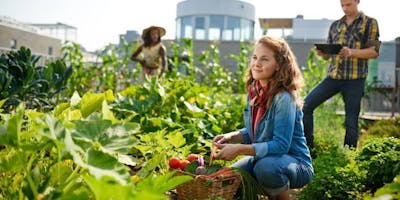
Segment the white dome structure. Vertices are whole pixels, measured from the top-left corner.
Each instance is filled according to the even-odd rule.
[[[254,39],[255,9],[253,5],[239,0],[186,0],[177,4],[176,33],[176,39],[189,38],[196,40],[206,40],[210,41],[214,40],[231,41],[246,41]]]

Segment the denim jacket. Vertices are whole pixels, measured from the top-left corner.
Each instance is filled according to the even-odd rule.
[[[251,107],[249,104],[249,98],[247,101],[247,105],[244,112],[245,127],[239,131],[243,135],[245,144],[252,144],[256,154],[253,159],[257,160],[268,155],[279,155],[288,154],[312,167],[312,163],[309,150],[306,144],[306,140],[304,136],[304,132],[302,120],[303,114],[300,108],[297,107],[291,95],[287,91],[283,91],[275,96],[271,105],[264,115],[257,124],[255,138],[253,138],[252,130],[251,126],[252,122],[252,112]]]

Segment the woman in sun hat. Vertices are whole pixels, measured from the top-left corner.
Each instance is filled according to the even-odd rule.
[[[142,65],[144,74],[146,76],[152,76],[156,75],[160,78],[165,71],[167,64],[166,50],[165,46],[161,43],[161,37],[165,35],[166,31],[164,28],[157,26],[151,26],[143,30],[142,35],[143,42],[135,51],[131,56],[131,60],[138,62]]]

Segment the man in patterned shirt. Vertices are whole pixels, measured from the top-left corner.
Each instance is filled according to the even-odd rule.
[[[358,118],[360,111],[361,101],[363,94],[365,81],[368,71],[368,59],[378,57],[380,44],[377,20],[368,16],[358,10],[358,5],[361,0],[340,0],[342,9],[345,15],[340,19],[335,21],[331,24],[327,43],[335,44],[341,44],[343,47],[338,54],[325,54],[321,51],[317,49],[317,54],[326,60],[331,59],[331,62],[328,71],[327,77],[316,86],[307,96],[304,101],[304,105],[303,109],[304,115],[303,121],[305,134],[307,141],[307,145],[313,149],[313,112],[315,108],[331,97],[340,92],[342,94],[345,106],[345,124],[346,132],[344,141],[344,145],[356,148],[358,139]]]

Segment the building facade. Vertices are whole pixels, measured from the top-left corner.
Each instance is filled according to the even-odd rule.
[[[176,39],[189,38],[194,40],[223,41],[246,41],[254,39],[255,9],[253,5],[242,1],[234,0],[186,0],[177,4],[176,33]]]
[[[33,54],[42,56],[43,57],[56,57],[60,56],[61,46],[61,40],[57,38],[41,34],[40,34],[38,28],[17,21],[11,18],[5,17],[0,17],[0,43],[1,53],[3,53],[12,50],[17,50],[21,47],[24,46],[30,49]]]

